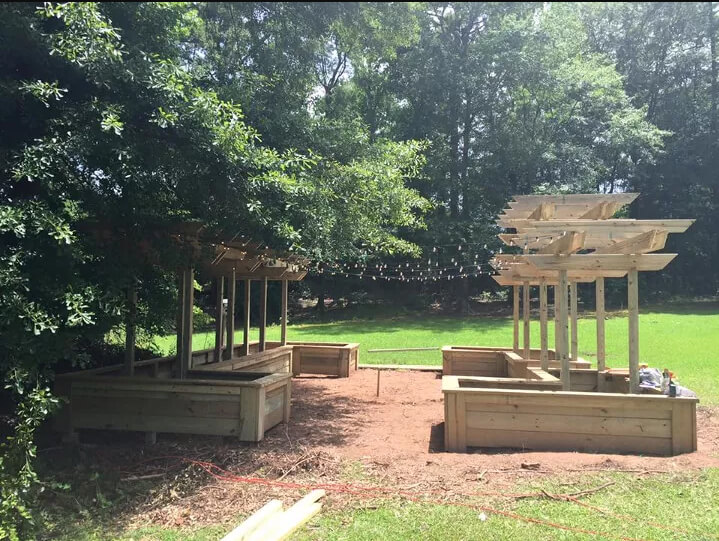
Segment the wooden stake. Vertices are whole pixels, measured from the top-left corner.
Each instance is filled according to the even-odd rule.
[[[554,340],[555,358],[559,359],[560,344],[560,340],[561,334],[559,328],[559,290],[557,285],[552,287],[553,293],[553,308],[554,330]]]
[[[279,500],[271,500],[260,509],[254,513],[243,522],[239,526],[223,537],[221,541],[242,541],[246,539],[257,530],[261,528],[271,520],[273,520],[282,513],[282,502]]]
[[[547,301],[547,290],[546,279],[542,278],[540,285],[540,345],[541,349],[540,356],[541,368],[546,371],[549,367],[548,348],[547,319],[548,314]]]
[[[183,378],[182,363],[183,355],[182,353],[184,341],[184,303],[185,287],[184,283],[185,279],[185,272],[181,271],[178,275],[178,301],[176,323],[176,348],[175,371],[176,378],[177,377]]]
[[[597,367],[599,371],[605,370],[605,301],[604,278],[599,276],[596,280],[596,316],[597,352]]]
[[[216,308],[215,335],[214,362],[218,362],[221,360],[223,341],[224,328],[223,323],[223,317],[224,307],[223,303],[224,297],[224,280],[222,276],[215,278],[216,296]]]
[[[288,280],[282,280],[282,288],[281,311],[281,346],[287,345],[287,324],[288,302]]]
[[[515,353],[519,353],[519,287],[520,286],[514,284],[513,289],[513,349]]]
[[[268,278],[264,276],[261,283],[260,306],[260,318],[259,341],[259,351],[262,352],[266,350],[266,335],[267,313],[267,300],[268,282]]]
[[[250,330],[251,318],[251,280],[247,279],[244,282],[244,295],[243,318],[243,340],[242,355],[249,355]]]
[[[523,291],[523,349],[524,347],[523,355],[524,359],[529,359],[531,350],[530,345],[530,287],[529,282],[524,282],[522,287]]]
[[[227,360],[232,359],[234,355],[235,323],[236,288],[236,272],[234,269],[226,276],[227,288],[227,293],[228,301],[226,319],[226,346],[223,355],[223,359]]]
[[[134,376],[135,353],[136,331],[137,295],[137,291],[134,282],[128,288],[127,293],[128,313],[125,327],[126,331],[125,354],[125,364],[124,371],[129,376]]]
[[[578,338],[577,331],[578,309],[577,286],[576,281],[570,282],[571,300],[571,361],[577,361],[578,355]]]
[[[561,336],[560,339],[560,359],[561,365],[560,377],[564,391],[570,391],[570,364],[568,354],[568,330],[567,326],[568,282],[568,274],[566,270],[560,270],[559,276],[560,310],[559,319]]]
[[[635,268],[628,272],[628,300],[629,322],[629,360],[630,382],[630,393],[639,393],[639,328],[638,305],[638,272]]]
[[[377,372],[377,379],[376,392],[376,396],[379,397],[380,393],[380,375],[381,371],[378,367]]]

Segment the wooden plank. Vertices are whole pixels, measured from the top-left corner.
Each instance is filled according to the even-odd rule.
[[[235,331],[235,317],[236,295],[236,275],[234,269],[228,273],[226,277],[228,304],[227,303],[226,326],[226,346],[223,355],[223,359],[227,360],[232,358],[235,345],[234,341]]]
[[[561,254],[567,255],[572,254],[584,248],[584,242],[586,234],[583,232],[569,232],[560,236],[545,246],[539,249],[538,253],[545,254],[552,254],[556,255]]]
[[[267,315],[267,300],[268,278],[264,277],[261,282],[260,301],[260,318],[259,341],[259,347],[260,351],[265,351],[266,347],[266,337]]]
[[[634,201],[639,195],[639,193],[622,192],[624,193],[601,194],[603,193],[591,194],[570,194],[548,195],[536,195],[532,194],[524,195],[514,195],[509,204],[511,208],[520,208],[524,206],[534,207],[543,202],[551,202],[560,207],[564,205],[594,205],[602,201],[607,201],[619,203],[626,205]]]
[[[571,360],[576,361],[578,354],[578,338],[577,334],[578,320],[578,309],[577,286],[577,282],[573,281],[570,284],[571,303],[570,306],[571,334]]]
[[[611,218],[623,205],[623,203],[607,201],[603,201],[588,210],[578,218],[581,219],[604,220]]]
[[[596,307],[596,324],[597,346],[597,367],[599,371],[603,371],[605,368],[605,360],[606,356],[605,349],[605,301],[604,278],[597,278],[595,287]]]
[[[559,358],[561,365],[561,373],[560,378],[562,382],[563,390],[570,391],[570,368],[568,352],[567,304],[568,303],[567,294],[568,286],[567,271],[563,270],[560,273],[559,287],[560,293],[560,313],[559,318],[560,328],[560,345]]]
[[[643,419],[658,419],[668,421],[672,421],[672,410],[668,409],[644,408],[595,407],[583,407],[581,401],[575,401],[576,407],[544,405],[516,403],[510,404],[497,404],[478,402],[467,400],[467,406],[468,415],[472,412],[485,412],[531,414],[569,415],[592,417],[619,417]]]
[[[673,219],[651,220],[620,219],[590,220],[578,219],[574,220],[551,220],[547,221],[537,220],[527,220],[527,229],[535,229],[544,233],[570,231],[585,231],[589,233],[621,231],[627,232],[640,233],[656,229],[665,230],[669,233],[683,233],[694,223],[694,219]]]
[[[632,269],[642,271],[652,271],[661,270],[673,260],[677,254],[643,254],[639,255],[607,254],[596,255],[592,254],[575,254],[567,256],[541,255],[530,254],[522,256],[526,261],[540,269],[551,270],[580,270],[584,271],[605,270],[618,270],[627,271]]]
[[[665,438],[671,438],[671,421],[667,419],[652,419],[629,417],[620,417],[606,416],[602,417],[565,414],[558,415],[545,413],[541,411],[532,413],[496,412],[488,410],[469,412],[466,419],[467,428],[547,432],[570,432],[576,434],[587,434],[621,436],[635,436]]]
[[[223,332],[224,328],[223,324],[224,300],[224,278],[220,276],[215,278],[216,297],[215,302],[215,329],[214,362],[219,362],[222,356],[223,336]]]
[[[635,268],[628,273],[628,285],[629,339],[629,360],[630,382],[630,393],[639,393],[639,326],[638,303],[638,273]]]
[[[279,500],[271,500],[260,509],[254,513],[234,529],[221,539],[221,541],[246,541],[247,537],[261,527],[267,522],[274,519],[278,513],[282,513],[282,502]]]
[[[124,371],[126,375],[130,376],[134,375],[135,363],[136,322],[137,306],[137,291],[133,278],[133,283],[127,288],[127,305],[128,309],[125,327],[126,334],[125,347],[125,366]]]
[[[554,215],[556,207],[554,203],[548,202],[542,202],[533,212],[529,214],[528,219],[533,220],[550,220]]]
[[[597,254],[640,254],[652,252],[663,249],[666,243],[668,232],[663,230],[651,230],[614,243],[604,247],[597,248],[594,253]]]
[[[467,448],[460,448],[458,444],[458,438],[457,434],[458,428],[456,407],[458,394],[452,393],[444,395],[445,417],[445,449],[449,452],[465,452]]]
[[[184,297],[186,289],[185,290],[184,281],[186,277],[184,270],[177,273],[178,293],[178,301],[176,317],[176,350],[174,371],[178,378],[183,378],[182,351],[184,342],[184,338],[183,334],[184,330],[184,307],[185,301]]]
[[[286,346],[287,342],[287,330],[288,298],[288,280],[282,280],[281,285],[282,289],[281,298],[281,344]]]
[[[555,451],[614,452],[660,455],[671,455],[671,438],[654,438],[631,436],[622,436],[579,434],[568,432],[553,432],[549,433],[526,431],[471,429],[467,433],[468,446],[476,447],[489,447],[514,448]]]
[[[251,280],[247,279],[243,281],[244,285],[243,323],[243,340],[242,355],[248,355],[250,351],[250,336],[251,314]]]
[[[549,366],[548,345],[547,318],[548,314],[547,301],[547,289],[546,280],[543,279],[540,285],[539,298],[540,296],[540,355],[541,367],[543,370],[547,370]]]
[[[515,352],[519,352],[519,285],[513,285],[513,349]]]
[[[523,308],[523,355],[526,359],[530,358],[530,286],[528,282],[525,282],[522,287],[523,295],[522,310]]]
[[[561,335],[559,327],[559,312],[558,285],[553,285],[553,310],[554,332],[554,349],[557,356],[554,358],[559,358],[560,345],[560,341]]]

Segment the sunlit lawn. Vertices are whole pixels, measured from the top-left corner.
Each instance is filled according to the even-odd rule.
[[[370,349],[431,347],[447,345],[468,345],[511,346],[513,333],[511,318],[471,316],[463,318],[431,316],[408,317],[295,325],[288,327],[289,340],[360,342],[360,363],[433,364],[441,364],[441,351],[368,353]],[[687,308],[644,309],[640,317],[640,362],[662,369],[666,367],[671,369],[681,383],[697,392],[703,404],[719,404],[719,306],[712,303],[700,303]],[[607,366],[618,367],[627,366],[628,350],[627,317],[620,315],[606,320]],[[578,322],[579,356],[591,361],[596,360],[596,322],[592,313]],[[214,333],[195,333],[192,346],[196,350],[214,347]],[[158,343],[167,353],[174,349],[175,337],[158,338]],[[531,341],[534,346],[539,346],[539,324],[535,319],[531,324]],[[279,326],[268,327],[268,340],[279,339]],[[549,324],[549,345],[553,348],[554,340],[553,323]],[[252,329],[251,339],[258,339],[258,329]],[[242,341],[241,332],[237,332],[237,340]]]

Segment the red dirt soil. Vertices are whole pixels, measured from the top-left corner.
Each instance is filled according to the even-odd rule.
[[[698,412],[698,452],[672,457],[656,457],[568,452],[534,452],[518,450],[477,450],[469,454],[443,453],[443,405],[440,376],[434,373],[403,371],[382,371],[380,377],[380,397],[376,396],[377,370],[360,369],[349,378],[301,377],[293,380],[292,418],[288,427],[279,427],[269,433],[265,445],[273,445],[277,439],[287,438],[308,448],[320,450],[344,459],[353,459],[382,466],[391,477],[441,476],[450,479],[460,474],[507,471],[521,472],[528,463],[542,471],[559,472],[577,470],[607,469],[641,471],[677,471],[719,466],[719,411],[701,407]]]

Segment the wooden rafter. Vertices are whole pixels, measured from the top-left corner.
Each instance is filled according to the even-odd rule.
[[[539,253],[546,254],[561,254],[568,255],[576,252],[584,248],[584,242],[586,235],[584,232],[570,232],[556,239],[540,249],[539,248]]]
[[[664,230],[652,230],[609,245],[595,249],[595,254],[640,254],[652,252],[663,249],[666,243],[668,232]]]
[[[620,270],[625,271],[634,269],[640,271],[652,271],[661,270],[673,260],[677,254],[647,254],[635,255],[613,254],[576,254],[568,256],[542,255],[531,254],[523,256],[526,261],[540,269],[551,270],[582,270],[586,271],[603,270]]]

